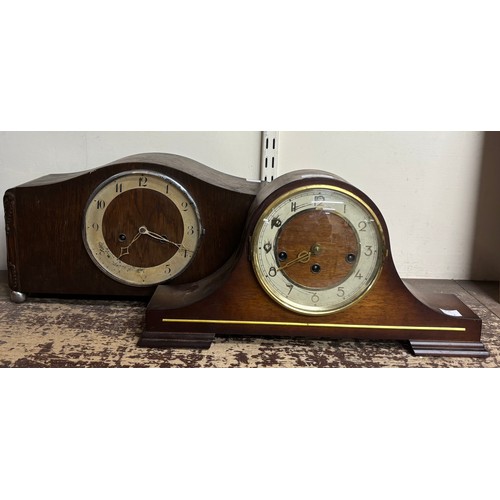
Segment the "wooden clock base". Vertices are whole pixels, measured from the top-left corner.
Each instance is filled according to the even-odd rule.
[[[410,290],[399,277],[390,258],[371,292],[354,306],[339,312],[323,316],[305,316],[282,308],[261,291],[247,257],[241,256],[232,271],[228,269],[188,287],[159,286],[148,305],[146,313],[146,327],[139,342],[141,347],[174,347],[209,348],[216,335],[238,336],[288,336],[312,338],[339,339],[347,338],[408,341],[414,355],[487,357],[488,353],[481,341],[481,319],[454,295],[435,294],[423,295]]]
[[[424,356],[455,356],[478,357],[488,357],[489,353],[485,348],[482,342],[472,342],[463,341],[457,342],[445,341],[447,342],[438,341],[418,340],[410,339],[409,341],[413,354]]]

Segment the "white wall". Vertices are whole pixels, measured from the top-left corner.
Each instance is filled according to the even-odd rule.
[[[471,277],[472,261],[482,258],[482,262],[474,266],[476,279],[497,280],[500,275],[498,253],[500,242],[496,220],[491,217],[491,243],[484,246],[490,251],[474,256],[473,242],[476,235],[476,218],[480,180],[483,164],[483,132],[356,132],[322,133],[280,133],[279,173],[303,167],[326,169],[336,173],[364,191],[379,207],[388,225],[394,258],[399,273],[404,277],[467,279]],[[500,176],[495,179],[500,184]]]
[[[479,205],[485,201],[478,197],[484,165],[484,134],[477,132],[280,132],[278,174],[301,168],[319,168],[334,172],[362,189],[380,208],[388,224],[396,266],[403,277],[458,279],[498,279],[500,272],[496,256],[500,241],[494,231],[482,231],[483,245],[473,244],[478,233],[476,216],[480,207],[482,214],[492,212]],[[94,168],[127,155],[136,153],[159,151],[184,155],[227,173],[247,178],[258,178],[260,166],[260,132],[0,132],[0,191],[48,173],[71,172]],[[3,215],[0,221],[0,269],[7,267]],[[500,156],[490,154],[490,165]]]

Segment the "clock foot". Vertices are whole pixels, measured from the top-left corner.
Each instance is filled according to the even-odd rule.
[[[488,357],[489,353],[484,346],[482,342],[466,341],[456,341],[458,342],[446,341],[420,340],[409,340],[411,349],[414,355],[427,356],[452,356],[456,357],[460,356],[475,357]]]
[[[143,333],[138,343],[138,347],[168,348],[186,348],[209,349],[215,337],[215,334],[207,333],[184,333],[148,332],[143,332]]]
[[[10,298],[12,302],[20,304],[21,303],[25,302],[27,297],[25,293],[20,292],[12,290],[10,294]]]

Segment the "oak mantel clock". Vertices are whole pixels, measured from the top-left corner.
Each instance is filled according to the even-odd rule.
[[[188,158],[170,154],[152,153],[127,157],[97,169],[71,174],[49,175],[8,190],[4,197],[9,283],[14,301],[22,301],[27,294],[150,297],[159,283],[181,284],[195,282],[211,274],[225,263],[238,247],[248,210],[258,190],[258,184],[219,172]]]
[[[409,340],[414,354],[482,356],[489,355],[481,342],[481,320],[464,304],[453,295],[418,296],[407,287],[397,274],[392,258],[387,227],[380,211],[365,194],[345,181],[327,172],[307,170],[283,175],[261,189],[251,207],[239,249],[220,271],[188,287],[158,286],[146,311],[146,326],[139,345],[166,347],[177,346],[208,347],[216,334],[318,337],[323,338],[396,339]]]

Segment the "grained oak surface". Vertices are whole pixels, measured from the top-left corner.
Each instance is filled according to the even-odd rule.
[[[53,295],[62,294],[96,296],[138,296],[151,297],[155,287],[147,286],[132,287],[114,280],[98,269],[85,249],[82,233],[83,213],[96,188],[114,176],[132,171],[152,171],[170,178],[184,187],[195,201],[200,214],[203,231],[198,250],[186,270],[173,278],[169,283],[174,284],[193,282],[217,270],[233,253],[239,244],[249,208],[258,190],[258,184],[216,171],[191,159],[169,154],[156,153],[130,156],[104,166],[84,172],[48,175],[8,190],[3,197],[6,216],[7,254],[10,283],[18,292]],[[163,228],[162,220],[144,218],[157,211],[159,198],[148,189],[146,197],[122,193],[116,199],[123,201],[122,205],[113,203],[110,217],[106,216],[112,226],[117,225],[117,232],[107,231],[106,241],[118,241],[122,233],[131,240],[142,225],[151,224],[152,228]],[[169,258],[160,245],[144,246],[144,238],[133,247],[141,252],[148,248],[151,254],[144,254],[145,265]],[[120,254],[120,246],[110,245],[117,258]],[[161,205],[169,214],[175,211]],[[147,206],[140,207],[146,198]],[[151,229],[161,233],[162,229]],[[132,264],[139,264],[137,259]]]

